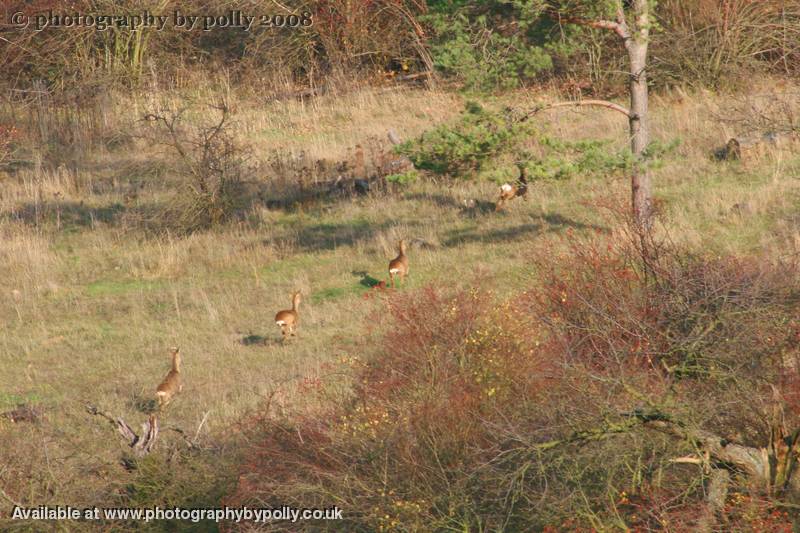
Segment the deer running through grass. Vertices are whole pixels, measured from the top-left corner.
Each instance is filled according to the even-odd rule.
[[[282,336],[284,341],[286,340],[287,336],[295,336],[296,334],[295,330],[299,320],[298,308],[301,301],[301,293],[297,291],[293,293],[292,302],[292,308],[288,310],[283,310],[278,312],[275,317],[275,322],[281,329]]]
[[[519,176],[517,182],[514,184],[504,183],[500,188],[500,194],[494,211],[502,211],[507,203],[517,197],[521,197],[525,201],[528,190],[527,174],[525,166],[519,163]]]

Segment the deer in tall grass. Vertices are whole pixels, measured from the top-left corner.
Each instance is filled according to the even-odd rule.
[[[172,367],[166,376],[156,389],[156,397],[158,402],[159,410],[163,409],[182,389],[182,383],[180,365],[181,367],[181,357],[179,347],[172,347],[170,351],[172,358]]]
[[[293,293],[292,302],[292,309],[284,310],[278,312],[275,317],[275,322],[281,329],[283,341],[285,341],[287,336],[295,336],[295,330],[299,320],[298,308],[301,301],[301,293],[297,291]]]

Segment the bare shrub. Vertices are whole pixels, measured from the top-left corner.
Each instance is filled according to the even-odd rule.
[[[268,207],[297,207],[309,205],[317,202],[363,194],[381,194],[391,189],[393,180],[399,172],[408,168],[409,162],[391,150],[385,138],[370,135],[354,147],[349,149],[343,159],[314,158],[303,150],[296,152],[273,149],[258,168],[258,175],[266,179],[258,183],[259,195]]]
[[[728,125],[739,134],[772,134],[777,136],[786,135],[800,135],[800,106],[798,102],[800,95],[796,92],[788,92],[784,93],[776,91],[771,93],[751,94],[746,97],[733,98],[731,104],[726,108],[724,113],[716,117],[719,121]]]
[[[800,46],[797,36],[800,31],[800,9],[797,4],[778,0],[696,0],[689,2],[681,0],[668,0],[660,3],[657,13],[664,31],[659,32],[653,44],[654,67],[663,81],[686,82],[713,86],[723,82],[735,81],[743,71],[765,68],[774,72],[790,75],[800,70]]]
[[[178,227],[186,232],[209,228],[230,219],[243,205],[244,200],[240,185],[248,158],[246,152],[235,140],[231,132],[232,125],[229,119],[229,110],[226,104],[220,103],[202,108],[217,115],[216,120],[207,119],[194,122],[185,119],[190,107],[184,107],[176,111],[167,110],[148,113],[144,119],[155,124],[157,141],[169,147],[178,160],[177,170],[181,176],[181,190],[174,200],[172,208]]]

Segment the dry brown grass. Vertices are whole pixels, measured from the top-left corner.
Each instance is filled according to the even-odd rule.
[[[356,355],[374,303],[364,282],[386,278],[385,267],[399,237],[426,242],[410,246],[410,290],[427,284],[467,286],[478,278],[502,291],[537,276],[525,258],[532,242],[557,241],[563,231],[588,232],[608,228],[590,205],[608,197],[626,198],[629,186],[625,180],[580,179],[532,185],[528,202],[515,202],[500,215],[462,207],[465,199],[492,200],[497,192],[489,183],[417,184],[398,192],[316,204],[283,212],[257,203],[244,220],[185,237],[143,232],[119,218],[132,181],[146,183],[133,207],[157,207],[169,192],[171,175],[162,150],[133,139],[123,148],[101,147],[59,168],[33,165],[0,182],[0,295],[7,304],[0,309],[0,412],[24,401],[42,406],[46,418],[37,425],[0,423],[0,461],[0,485],[11,497],[30,505],[63,503],[113,505],[138,478],[118,465],[121,444],[111,430],[82,412],[86,400],[138,424],[165,368],[165,347],[179,344],[184,355],[185,390],[169,409],[166,422],[192,432],[206,413],[210,413],[199,439],[222,447],[232,423],[272,394],[275,409],[308,401],[301,382],[329,373],[327,364],[345,355]],[[726,99],[709,93],[673,94],[653,98],[653,130],[658,139],[682,138],[681,148],[654,175],[657,196],[665,202],[665,215],[675,240],[720,252],[761,248],[784,254],[800,251],[800,230],[792,211],[798,199],[800,162],[793,153],[775,153],[752,168],[712,161],[711,152],[732,134],[715,116],[725,112]],[[275,153],[305,154],[312,159],[340,160],[367,137],[383,138],[390,127],[406,138],[459,114],[462,97],[440,92],[367,90],[303,102],[263,103],[226,94],[240,139],[250,145],[257,160]],[[539,116],[553,134],[567,138],[613,138],[615,147],[625,147],[626,124],[613,114],[584,110]],[[307,295],[298,340],[283,346],[271,318],[295,288]],[[176,105],[184,97],[160,92],[157,102],[138,99],[115,102],[117,123],[108,127],[122,131],[135,127],[135,119],[154,103]],[[212,465],[236,455],[229,448],[223,455],[187,456],[177,463],[176,479],[192,480],[201,465]],[[213,476],[204,474],[191,497],[214,505]],[[182,502],[176,492],[165,489],[132,499],[137,502]],[[526,91],[503,98],[517,105],[554,97]],[[158,453],[182,446],[177,434],[165,432]],[[745,203],[749,208],[735,213],[732,206]],[[219,97],[197,91],[193,98]]]

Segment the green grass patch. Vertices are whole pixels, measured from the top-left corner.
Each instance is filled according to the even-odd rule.
[[[158,280],[125,280],[121,281],[109,280],[101,280],[90,283],[86,286],[85,291],[87,295],[92,297],[109,296],[117,296],[132,292],[141,291],[148,291],[163,287],[166,282]]]
[[[370,289],[360,284],[341,287],[330,287],[312,292],[311,297],[312,302],[316,303],[320,303],[328,301],[335,301],[347,296],[356,294],[360,294]]]
[[[41,402],[41,397],[35,393],[31,393],[22,395],[0,392],[0,409],[12,408],[22,404],[31,404]]]

